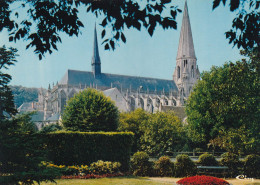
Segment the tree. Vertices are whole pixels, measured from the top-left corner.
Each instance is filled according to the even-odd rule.
[[[35,182],[39,183],[42,181],[48,181],[55,182],[54,179],[58,176],[60,176],[60,174],[57,170],[48,168],[40,163],[43,161],[47,161],[42,139],[33,129],[33,126],[30,121],[26,122],[28,115],[20,115],[11,119],[0,120],[0,170],[0,184],[12,185],[15,184],[24,184],[31,185],[35,183]]]
[[[134,138],[134,142],[133,146],[132,151],[133,152],[141,151],[141,137],[144,133],[144,130],[142,129],[142,125],[146,124],[147,121],[151,115],[142,109],[140,108],[138,108],[131,112],[127,113],[126,112],[120,113],[118,130],[121,131],[125,131],[132,132],[135,134]]]
[[[0,120],[5,118],[4,112],[8,114],[9,116],[14,114],[16,113],[16,109],[15,109],[13,97],[12,92],[9,86],[8,85],[12,78],[9,74],[5,73],[4,70],[8,70],[9,66],[14,64],[16,61],[15,57],[17,56],[16,51],[17,53],[17,50],[13,48],[6,49],[5,46],[4,47],[0,47]]]
[[[101,34],[102,36],[105,49],[115,48],[115,41],[121,40],[126,43],[125,35],[123,33],[124,29],[134,28],[141,31],[141,27],[145,28],[152,37],[152,35],[157,25],[161,26],[165,29],[172,28],[176,29],[177,25],[175,19],[178,11],[181,12],[176,6],[166,5],[172,1],[168,0],[162,0],[154,1],[148,0],[146,3],[133,0],[128,1],[116,0],[112,0],[108,1],[104,0],[97,1],[95,0],[85,1],[81,0],[61,1],[52,1],[27,1],[23,2],[17,1],[0,1],[0,31],[6,29],[10,34],[9,41],[15,41],[22,39],[30,41],[26,48],[33,47],[35,48],[35,53],[39,55],[40,60],[46,52],[52,53],[53,49],[57,50],[57,43],[61,42],[61,38],[59,36],[60,32],[63,32],[70,36],[74,35],[79,36],[80,28],[84,26],[78,17],[78,9],[81,5],[85,6],[88,13],[92,13],[96,15],[96,17],[105,17],[100,25],[104,28]],[[19,8],[23,8],[23,12],[26,12],[24,18],[19,19]],[[112,27],[112,34],[105,38],[107,28]],[[21,6],[20,7],[12,10],[10,7],[15,3]]]
[[[41,161],[46,160],[42,144],[43,144],[37,136],[35,132],[36,131],[35,126],[31,121],[30,114],[21,115],[15,116],[16,110],[14,104],[12,93],[8,85],[11,79],[10,75],[1,71],[0,72],[0,134],[0,184],[7,184],[5,185],[14,184],[34,184],[35,181],[39,183],[42,181],[54,181],[53,179],[60,174],[41,165]],[[4,47],[0,49],[0,69],[8,69],[8,66],[13,65],[16,60],[16,49],[11,48],[8,50]],[[4,115],[3,112],[5,112],[9,114],[8,120]]]
[[[16,106],[16,107],[20,107],[23,103],[28,102],[38,101],[38,93],[39,89],[37,88],[28,88],[21,86],[10,86],[11,89],[14,97],[14,102]],[[45,89],[41,89],[44,91],[45,91]]]
[[[141,142],[142,144],[141,148],[149,154],[152,155],[160,156],[168,154],[166,153],[168,152],[172,152],[176,151],[181,150],[185,143],[185,132],[184,127],[180,121],[174,114],[173,112],[158,112],[154,114],[151,114],[147,122],[142,126],[142,131],[143,129],[144,133],[141,138]]]
[[[259,81],[259,58],[252,58],[248,61],[244,60],[236,62],[235,64],[231,62],[225,64],[221,67],[212,67],[210,71],[202,73],[202,78],[195,87],[189,98],[186,108],[186,112],[188,116],[189,130],[189,134],[193,141],[208,143],[210,140],[214,140],[219,135],[219,131],[223,130],[228,133],[230,130],[234,134],[240,130],[235,131],[229,129],[242,129],[241,134],[246,130],[247,135],[252,137],[256,144],[259,143],[259,138],[260,100],[259,94],[260,90]],[[252,56],[258,55],[250,53]]]
[[[259,18],[260,14],[259,11],[260,1],[258,0],[230,0],[230,11],[237,11],[237,17],[233,20],[232,29],[225,33],[226,34],[226,38],[229,39],[229,43],[233,43],[233,45],[238,47],[239,48],[241,47],[246,50],[250,50],[254,48],[258,48],[259,50],[260,44],[259,35],[260,27],[260,23]],[[213,5],[213,9],[214,9],[219,6],[220,2],[222,2],[224,6],[228,0],[214,0]]]
[[[94,89],[88,89],[80,92],[68,101],[62,116],[62,122],[64,126],[67,130],[80,131],[114,131],[117,129],[118,125],[119,112],[117,108],[113,102],[101,92]]]

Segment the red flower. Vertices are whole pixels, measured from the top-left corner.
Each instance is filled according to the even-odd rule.
[[[177,184],[182,185],[228,185],[230,184],[226,181],[222,179],[210,176],[207,176],[204,175],[200,176],[195,176],[184,178],[178,181]]]

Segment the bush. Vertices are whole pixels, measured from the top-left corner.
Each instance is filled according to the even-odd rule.
[[[126,172],[129,168],[131,150],[133,139],[133,133],[129,132],[66,132],[54,132],[40,135],[45,138],[46,149],[48,152],[48,159],[55,164],[60,165],[88,165],[99,160],[108,161],[113,161],[120,162],[122,165],[121,170]]]
[[[90,166],[86,165],[77,165],[69,166],[61,165],[57,165],[47,162],[42,162],[43,166],[44,166],[50,169],[54,169],[59,171],[63,176],[85,176],[90,174],[95,175],[113,174],[117,174],[121,165],[119,162],[115,162],[105,161],[100,160],[98,161],[93,163],[92,162]]]
[[[203,166],[218,166],[218,162],[217,161],[213,155],[206,152],[206,153],[203,154],[199,156],[199,160],[198,163]]]
[[[182,185],[228,185],[230,184],[226,181],[222,179],[210,176],[206,176],[202,175],[203,176],[196,176],[184,178],[178,181],[177,180],[177,184]]]
[[[131,161],[131,166],[133,173],[133,175],[140,176],[148,176],[152,175],[152,164],[153,163],[149,162],[149,155],[147,153],[143,152],[136,152],[133,156],[132,160]]]
[[[162,158],[161,156],[157,162],[156,160],[155,167],[156,175],[163,176],[161,177],[169,176],[173,176],[174,174],[174,163],[169,160],[171,159],[167,156],[162,156]]]
[[[108,96],[107,98],[103,93],[98,91],[94,89],[88,89],[80,92],[75,95],[68,101],[62,116],[62,122],[64,126],[67,130],[88,132],[91,131],[97,132],[98,131],[116,131],[118,126],[119,113],[118,109]]]
[[[175,168],[175,176],[178,177],[182,177],[194,175],[196,174],[196,167],[194,162],[190,159],[188,155],[182,154],[181,155],[177,155],[176,159]]]
[[[91,171],[95,174],[101,175],[102,174],[111,174],[119,172],[119,167],[120,169],[121,165],[119,162],[115,162],[105,161],[99,160],[99,161],[92,163],[90,166]]]
[[[221,157],[220,163],[221,165],[226,166],[229,168],[228,171],[228,176],[231,177],[235,177],[240,174],[239,169],[240,166],[241,168],[241,162],[239,160],[239,156],[235,154],[231,153],[225,153],[221,155],[222,159]]]
[[[260,178],[260,157],[259,155],[251,154],[252,155],[247,155],[244,161],[244,175],[247,175],[247,177],[254,178]]]
[[[45,126],[39,131],[43,133],[52,132],[59,131],[63,129],[63,127],[57,124],[52,124]]]

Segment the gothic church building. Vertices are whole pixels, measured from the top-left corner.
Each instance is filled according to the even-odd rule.
[[[93,55],[91,63],[92,67],[92,71],[88,71],[68,70],[60,81],[54,86],[48,88],[47,92],[39,91],[39,101],[33,104],[35,109],[42,113],[44,121],[58,120],[63,111],[67,101],[76,93],[87,88],[94,88],[98,90],[103,91],[105,95],[110,97],[116,104],[120,111],[128,112],[140,107],[146,111],[151,112],[161,111],[163,107],[178,107],[183,106],[191,91],[193,86],[200,77],[200,73],[197,64],[193,42],[192,34],[188,12],[187,3],[185,1],[182,24],[176,61],[176,68],[175,68],[172,80],[167,80],[152,78],[132,76],[120,75],[104,73],[101,70],[101,61],[99,53],[96,27],[94,30],[94,38]]]

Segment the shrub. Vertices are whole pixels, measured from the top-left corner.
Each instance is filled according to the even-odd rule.
[[[181,155],[177,155],[176,159],[175,168],[175,176],[177,177],[181,177],[190,176],[196,174],[196,167],[194,162],[190,159],[188,155],[182,154]]]
[[[217,161],[213,155],[206,152],[206,153],[203,154],[199,156],[199,161],[198,161],[200,165],[205,166],[218,166],[218,162]]]
[[[222,157],[220,163],[220,164],[224,166],[226,166],[230,169],[228,169],[228,174],[230,177],[234,177],[240,174],[239,169],[240,165],[241,167],[241,162],[239,160],[239,156],[235,154],[231,153],[225,153],[220,156]]]
[[[112,174],[118,172],[119,172],[119,167],[120,169],[121,165],[119,162],[114,162],[98,160],[98,161],[93,163],[90,165],[91,171],[95,174],[100,174],[98,175],[105,174]]]
[[[60,165],[56,165],[52,163],[46,162],[42,162],[42,165],[45,166],[50,169],[54,169],[59,171],[63,176],[85,176],[89,174],[101,175],[108,174],[115,174],[119,172],[119,169],[121,165],[119,162],[115,162],[105,161],[99,160],[99,161],[91,163],[91,165],[90,166],[86,165],[76,165],[70,166]]]
[[[133,171],[133,175],[140,176],[150,176],[152,173],[152,165],[150,161],[149,163],[149,155],[147,153],[143,152],[136,152],[133,156],[132,160],[131,161],[131,166]]]
[[[260,178],[260,157],[259,155],[251,154],[252,155],[247,155],[244,161],[244,174],[251,178]]]
[[[112,161],[121,162],[121,171],[127,171],[129,168],[131,150],[133,139],[133,133],[129,132],[66,132],[54,132],[40,135],[45,138],[46,149],[48,152],[48,159],[55,164],[60,165],[66,165],[70,166],[77,165],[88,165],[99,160],[108,161]]]
[[[169,160],[171,159],[167,156],[162,156],[162,158],[161,156],[157,162],[156,160],[155,167],[155,168],[157,175],[164,177],[165,176],[173,176],[174,174],[174,163]]]
[[[226,181],[222,179],[210,176],[206,176],[202,175],[203,176],[196,176],[184,178],[178,181],[177,180],[177,184],[182,185],[228,185],[230,184]]]
[[[45,126],[39,131],[43,133],[52,132],[58,131],[63,129],[63,127],[57,124],[52,124]]]

